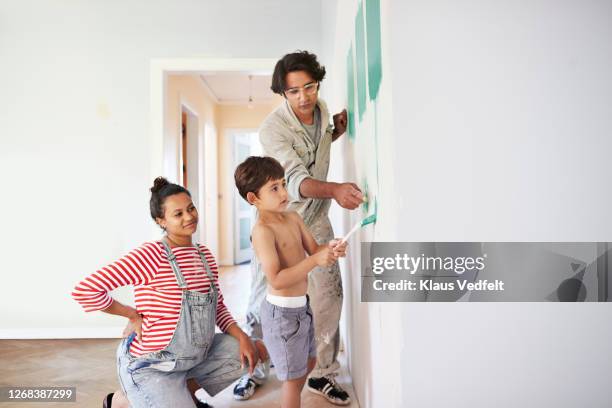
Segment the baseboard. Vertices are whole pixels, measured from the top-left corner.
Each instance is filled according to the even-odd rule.
[[[82,328],[35,328],[13,329],[0,329],[0,339],[77,339],[100,338],[121,338],[122,333],[124,326],[120,327],[104,327]]]

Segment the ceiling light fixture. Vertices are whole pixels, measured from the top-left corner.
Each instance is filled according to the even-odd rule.
[[[249,94],[248,103],[247,105],[248,109],[254,109],[254,101],[252,95],[252,75],[249,75]]]

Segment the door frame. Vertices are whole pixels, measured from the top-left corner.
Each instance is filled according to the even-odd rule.
[[[205,125],[195,109],[181,96],[179,96],[179,110],[182,116],[184,110],[187,114],[187,149],[191,149],[187,151],[188,162],[179,163],[179,176],[181,183],[184,179],[183,166],[187,167],[187,183],[184,187],[189,190],[196,205],[199,214],[206,214],[206,208],[205,204],[206,190],[209,186],[206,182],[206,175],[203,163],[206,153],[206,145],[205,140],[207,136]],[[206,216],[199,218],[198,229],[196,233],[196,242],[205,243],[209,233],[208,229],[209,227]],[[183,157],[182,151],[184,147],[181,137],[179,140],[179,157]],[[196,122],[195,127],[193,123],[189,127],[189,115]],[[193,161],[195,157],[197,167],[194,167]]]
[[[149,181],[158,176],[167,176],[163,163],[164,155],[164,131],[166,123],[166,115],[168,107],[166,105],[167,83],[169,75],[202,73],[208,71],[242,72],[244,71],[268,73],[272,70],[278,60],[272,58],[159,58],[151,59],[150,66],[150,130],[149,134],[150,150],[150,166]],[[218,248],[219,240],[217,231],[206,239],[211,248]],[[159,236],[159,228],[152,224],[151,229],[153,236]],[[203,200],[219,200],[215,192],[214,197],[207,193]]]
[[[237,189],[233,189],[232,200],[232,246],[233,264],[243,263],[250,259],[252,254],[252,248],[245,252],[249,253],[246,260],[238,255],[239,248],[239,239],[240,235],[239,230],[239,217],[238,212],[239,202],[244,199],[238,194]],[[237,141],[237,137],[241,135],[254,134],[258,133],[258,128],[228,128],[226,131],[226,137],[231,138],[231,160],[228,161],[228,166],[227,171],[232,174],[237,164],[237,151],[236,147]],[[255,210],[253,206],[251,209],[252,217],[252,221],[255,221],[254,212]]]

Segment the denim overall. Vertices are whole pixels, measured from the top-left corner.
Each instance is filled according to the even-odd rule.
[[[196,407],[186,385],[186,380],[192,378],[212,396],[224,389],[246,372],[240,365],[238,340],[226,334],[215,334],[216,308],[218,295],[212,273],[204,255],[196,246],[211,283],[208,293],[203,293],[187,290],[187,286],[174,255],[166,242],[162,241],[179,287],[183,290],[180,315],[174,334],[169,343],[163,350],[136,357],[131,356],[129,352],[130,345],[135,335],[134,333],[121,342],[117,350],[117,360],[119,380],[132,408],[141,408]]]

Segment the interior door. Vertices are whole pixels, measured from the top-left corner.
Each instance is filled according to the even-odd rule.
[[[250,237],[251,231],[255,218],[255,208],[247,203],[234,188],[234,234],[234,263],[238,264],[250,261],[252,255],[252,251]],[[234,141],[234,169],[249,156],[254,154],[252,144],[253,134],[249,133],[236,133]]]

